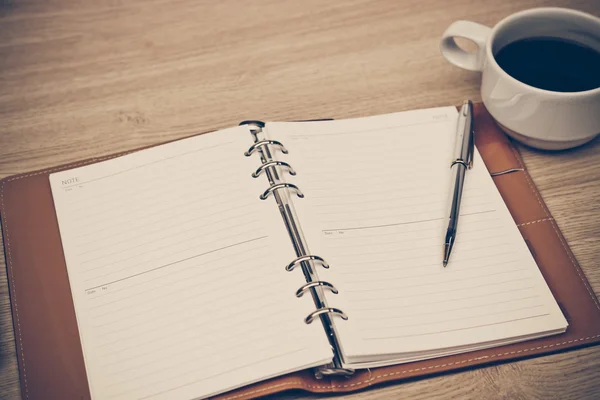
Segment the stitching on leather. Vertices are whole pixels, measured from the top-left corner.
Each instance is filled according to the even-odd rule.
[[[16,284],[13,267],[9,233],[6,209],[4,206],[4,190],[5,182],[1,182],[0,191],[0,202],[3,210],[5,211],[2,220],[4,226],[7,254],[8,265],[11,277],[12,287],[12,296],[14,300],[16,321],[17,323],[17,332],[23,372],[23,384],[25,391],[24,395],[25,399],[29,399],[27,375],[22,336],[16,290]]]
[[[288,386],[293,385],[299,384],[305,388],[311,385],[307,385],[300,380],[296,381],[286,382],[251,391],[249,392],[244,392],[240,394],[226,397],[222,400],[231,400],[249,396],[255,394],[263,392],[280,387]]]
[[[406,373],[419,371],[426,370],[431,370],[441,368],[448,366],[458,365],[465,364],[485,359],[490,359],[503,356],[524,353],[537,350],[549,348],[562,346],[563,345],[581,341],[585,341],[600,337],[600,335],[596,335],[592,336],[563,342],[549,345],[535,347],[527,349],[509,352],[501,353],[496,354],[488,356],[483,356],[461,361],[457,362],[442,364],[426,367],[405,370],[376,376],[374,380],[389,376],[393,376]]]
[[[518,224],[517,225],[518,227],[523,226],[525,226],[537,223],[548,221],[552,221],[554,219],[551,217],[547,217],[549,218],[545,218],[537,220],[524,223]]]
[[[589,285],[582,275],[580,268],[576,263],[570,251],[568,250],[564,240],[557,230],[556,224],[552,220],[551,224],[554,231],[561,244],[567,255],[570,261],[591,298],[596,306],[596,307],[600,312],[600,305],[597,298],[591,289]]]
[[[280,387],[295,385],[299,384],[302,388],[308,389],[312,388],[317,389],[328,389],[345,388],[359,386],[365,384],[370,386],[374,381],[389,377],[427,370],[433,370],[451,366],[467,364],[477,361],[518,354],[544,349],[562,346],[566,344],[591,340],[600,337],[600,335],[595,335],[548,345],[533,347],[532,348],[478,357],[460,361],[419,368],[410,369],[378,375],[364,380],[356,383],[340,385],[314,385],[306,384],[301,381],[295,381],[282,383],[255,390],[224,398],[223,400],[232,400],[248,396]]]
[[[600,305],[597,298],[591,289],[589,285],[586,280],[583,276],[580,269],[575,261],[564,240],[558,231],[557,226],[553,218],[549,216],[548,212],[545,206],[541,201],[539,196],[537,192],[534,188],[531,180],[528,173],[525,173],[524,175],[532,191],[536,197],[542,209],[550,221],[551,225],[556,236],[559,240],[572,265],[587,291],[590,297],[594,303],[597,309],[600,311]],[[511,146],[511,149],[516,157],[516,152],[515,148]]]
[[[369,386],[370,386],[373,379],[373,375],[371,370],[372,369],[368,368],[367,369],[369,376],[369,377],[366,382]]]
[[[371,372],[369,368],[369,378],[355,383],[342,385],[313,385],[305,383],[301,380],[286,382],[269,386],[263,388],[241,393],[237,395],[229,396],[222,399],[223,400],[232,400],[240,398],[267,391],[273,389],[286,386],[298,385],[303,388],[308,389],[328,389],[352,387],[361,385],[366,384],[370,385],[374,378],[371,377]]]

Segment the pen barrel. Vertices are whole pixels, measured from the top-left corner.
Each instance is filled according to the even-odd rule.
[[[456,139],[454,151],[454,161],[462,161],[468,164],[472,160],[473,144],[473,107],[471,101],[466,101],[460,111],[457,122]]]
[[[461,160],[465,161],[467,153],[466,150],[468,150],[468,145],[465,149],[466,140],[465,139],[466,120],[460,116],[457,125],[457,129],[453,154],[454,158],[452,161]]]
[[[453,229],[455,232],[458,221],[465,176],[467,167],[461,163],[454,163],[451,167],[452,172],[451,187],[450,198],[448,203],[449,205],[447,214],[448,218],[448,230]]]

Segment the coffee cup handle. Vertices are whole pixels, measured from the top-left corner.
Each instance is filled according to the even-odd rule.
[[[490,35],[491,31],[489,27],[470,21],[459,20],[450,25],[443,34],[440,47],[443,56],[451,63],[462,68],[473,71],[482,71],[485,58],[486,44]],[[455,37],[461,37],[472,41],[477,45],[477,49],[475,53],[469,53],[461,48],[456,44]]]

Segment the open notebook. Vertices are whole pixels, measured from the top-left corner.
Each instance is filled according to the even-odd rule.
[[[209,396],[294,371],[314,367],[319,374],[349,374],[354,369],[395,364],[486,348],[564,332],[567,324],[477,152],[473,169],[467,173],[458,237],[448,268],[442,268],[444,214],[449,192],[449,168],[457,117],[456,108],[448,107],[337,121],[249,124],[177,141],[95,164],[51,174],[50,179],[92,398],[99,399],[189,399]]]

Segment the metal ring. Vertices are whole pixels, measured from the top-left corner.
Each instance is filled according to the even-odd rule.
[[[297,258],[287,265],[285,268],[288,272],[293,270],[297,264],[306,261],[318,261],[323,267],[324,268],[328,269],[329,267],[328,263],[322,258],[318,256],[314,255],[305,255]]]
[[[258,142],[258,138],[259,137],[255,136],[262,132],[263,128],[265,127],[265,123],[261,121],[253,120],[247,120],[249,121],[244,121],[240,122],[240,125],[247,125],[250,130],[250,133],[254,139],[254,142]]]
[[[320,308],[314,311],[308,315],[305,319],[305,323],[308,324],[312,323],[315,319],[317,317],[323,314],[331,313],[340,317],[344,320],[348,320],[348,318],[346,314],[342,311],[336,308],[328,307],[323,307],[325,308]]]
[[[282,153],[287,154],[288,154],[288,152],[281,142],[275,140],[265,139],[267,140],[262,140],[255,143],[243,154],[246,156],[250,156],[258,149],[263,146],[268,145],[272,145],[279,146]]]
[[[311,288],[318,287],[323,287],[328,289],[334,294],[338,294],[338,290],[331,284],[327,282],[323,281],[313,281],[315,282],[310,282],[300,287],[296,293],[296,297],[301,298],[305,291],[306,291]]]
[[[252,125],[262,128],[266,125],[265,124],[263,121],[255,120],[245,120],[241,122],[240,121],[239,125]]]
[[[261,121],[255,120],[246,120],[239,123],[240,126],[245,125],[249,127],[250,132],[253,136],[255,140],[253,141],[258,142],[257,134],[261,132],[262,132],[263,129],[265,125],[265,123]]]
[[[266,200],[270,194],[279,189],[286,188],[290,188],[295,190],[298,197],[302,198],[305,196],[304,195],[296,185],[288,183],[279,183],[271,186],[262,194],[258,197],[262,200]]]
[[[351,369],[339,368],[319,368],[315,373],[316,376],[349,376],[354,374],[355,370]]]
[[[286,167],[291,176],[296,175],[296,173],[293,169],[288,163],[281,161],[270,161],[261,165],[251,176],[255,178],[259,177],[261,173],[265,170],[270,167],[279,166]]]
[[[469,168],[469,166],[466,162],[461,159],[458,159],[452,162],[450,167],[454,166],[455,164],[459,164],[464,166],[465,168]]]

